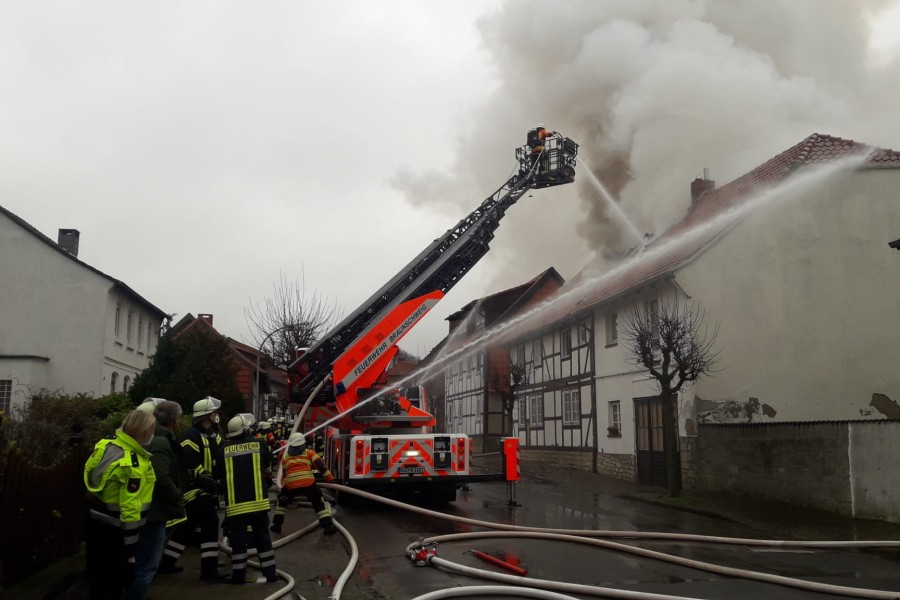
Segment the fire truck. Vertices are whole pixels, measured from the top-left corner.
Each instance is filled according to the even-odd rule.
[[[339,483],[380,493],[378,489],[414,489],[438,501],[454,501],[457,488],[472,481],[509,479],[509,463],[496,474],[472,473],[470,438],[464,433],[435,433],[435,418],[430,412],[424,386],[418,385],[391,388],[385,385],[385,371],[399,351],[398,343],[486,253],[497,228],[507,210],[529,191],[573,182],[578,144],[560,134],[538,127],[529,131],[526,144],[516,149],[517,168],[505,183],[451,229],[439,237],[313,346],[303,351],[288,368],[292,402],[303,405],[293,430],[324,431],[325,451],[323,458]]]

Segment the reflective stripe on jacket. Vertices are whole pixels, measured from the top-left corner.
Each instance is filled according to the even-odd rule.
[[[315,483],[315,477],[313,473],[313,466],[327,480],[333,480],[333,477],[319,455],[312,450],[308,448],[303,453],[296,455],[290,455],[286,451],[283,460],[283,487],[290,489],[295,489],[307,487]]]
[[[211,476],[214,472],[215,460],[222,438],[213,430],[206,430],[194,425],[186,430],[180,442],[184,452],[185,463],[195,481],[200,474],[207,474]],[[191,489],[184,494],[185,503],[192,501],[199,495],[205,494],[192,482]]]
[[[225,481],[226,495],[226,517],[258,512],[268,512],[270,508],[267,486],[265,482],[265,472],[270,462],[268,450],[262,440],[245,435],[235,439],[228,440],[221,446],[216,464],[218,479]]]
[[[150,454],[132,438],[118,429],[115,439],[103,439],[97,443],[84,468],[84,482],[91,495],[89,502],[90,518],[110,526],[121,528],[126,551],[133,553],[133,546],[137,541],[139,528],[144,524],[149,509],[156,477],[150,459]]]

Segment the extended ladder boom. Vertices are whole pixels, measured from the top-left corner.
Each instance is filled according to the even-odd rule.
[[[358,308],[290,365],[289,371],[300,378],[292,392],[304,399],[332,369],[335,362],[348,348],[374,328],[401,303],[435,292],[441,297],[455,285],[487,252],[495,231],[506,211],[531,189],[564,184],[573,181],[578,144],[554,132],[542,142],[543,148],[536,151],[532,144],[517,148],[518,171],[471,213],[431,244]],[[404,322],[395,338],[390,340],[393,346],[433,304],[435,300]],[[339,386],[336,393],[343,393]]]

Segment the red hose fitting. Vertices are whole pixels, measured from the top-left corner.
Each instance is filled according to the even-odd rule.
[[[428,565],[433,557],[437,555],[438,544],[436,542],[428,546],[424,544],[423,538],[419,538],[419,544],[413,548],[410,553],[410,559],[418,566],[424,566]]]
[[[480,551],[472,549],[471,551],[473,555],[482,560],[508,570],[523,577],[527,575],[527,570]]]

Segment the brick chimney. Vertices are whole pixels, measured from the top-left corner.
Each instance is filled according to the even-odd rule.
[[[715,190],[715,181],[709,179],[708,168],[704,168],[702,178],[698,176],[696,179],[691,182],[691,207],[693,207],[701,196]]]
[[[205,322],[212,327],[213,323],[213,314],[205,313],[198,313],[198,318]]]
[[[78,253],[80,233],[77,229],[61,229],[58,230],[58,245],[73,255],[77,257]]]

